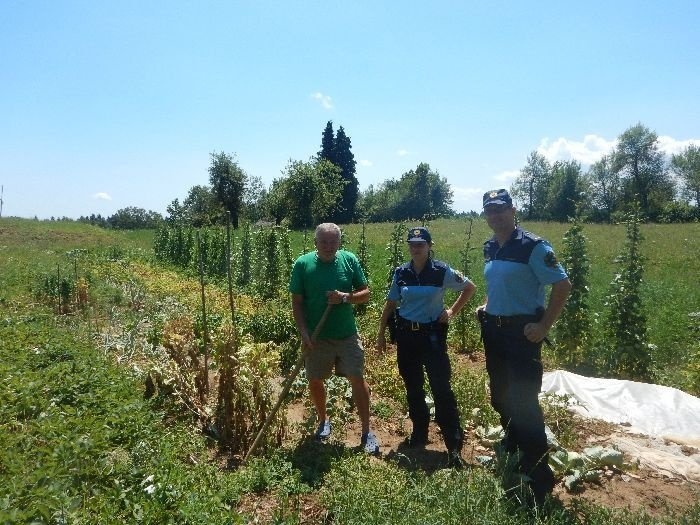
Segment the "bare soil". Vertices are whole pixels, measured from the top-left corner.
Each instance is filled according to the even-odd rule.
[[[564,505],[569,508],[577,498],[610,508],[628,509],[635,512],[642,510],[653,516],[662,517],[689,507],[700,498],[700,483],[674,477],[646,468],[637,468],[632,470],[608,469],[598,482],[584,482],[575,492],[569,492],[560,479],[554,490],[554,496]],[[396,419],[385,419],[372,416],[372,428],[381,443],[380,454],[375,460],[379,461],[391,459],[408,470],[422,470],[428,474],[447,467],[447,454],[437,425],[433,422],[430,427],[428,444],[424,450],[416,450],[405,447],[404,441],[410,432],[411,424],[407,417]],[[288,511],[295,515],[301,509],[302,523],[327,523],[326,511],[313,494],[300,496],[289,503],[289,509],[280,509],[275,496],[251,495],[243,500],[238,510],[253,514],[263,523]],[[621,430],[617,426],[598,420],[577,418],[575,428],[577,443],[568,449],[579,451],[594,445],[608,446],[612,435]],[[290,446],[304,438],[303,433],[311,433],[314,417],[308,400],[298,400],[286,407],[290,431],[286,439]],[[472,428],[465,428],[466,435],[463,458],[471,468],[482,468],[475,456],[494,456],[493,449],[482,444]],[[344,425],[334,424],[332,441],[342,443],[349,448],[359,447],[361,427],[358,419],[354,417]],[[479,359],[457,356],[461,360],[466,360],[470,366],[483,366]]]

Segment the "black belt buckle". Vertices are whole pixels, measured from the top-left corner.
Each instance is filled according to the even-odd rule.
[[[499,329],[505,325],[505,321],[503,317],[503,316],[498,315],[500,316],[496,316],[496,324]]]
[[[420,331],[420,324],[419,322],[411,321],[410,322],[412,331]]]

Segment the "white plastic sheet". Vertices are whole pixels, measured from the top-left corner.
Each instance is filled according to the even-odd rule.
[[[564,371],[554,371],[544,374],[542,391],[555,393],[559,395],[568,394],[572,399],[571,409],[584,417],[593,418],[624,426],[621,431],[646,435],[649,439],[635,439],[618,434],[609,441],[627,455],[639,459],[641,464],[658,470],[666,475],[679,476],[689,480],[700,481],[700,403],[700,399],[674,388],[625,380],[590,378]],[[665,440],[688,446],[684,449],[670,446]]]
[[[558,370],[544,374],[542,391],[572,395],[581,406],[572,408],[583,416],[597,418],[611,423],[629,425],[629,430],[651,436],[664,438],[694,446],[700,447],[700,399],[677,389],[664,386],[624,380],[585,377],[565,371]]]

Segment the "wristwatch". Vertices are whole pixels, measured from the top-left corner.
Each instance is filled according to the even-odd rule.
[[[348,302],[349,294],[343,294],[343,295],[341,299],[342,303],[346,303]]]

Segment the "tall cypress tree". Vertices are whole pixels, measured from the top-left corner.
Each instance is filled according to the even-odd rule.
[[[348,223],[352,221],[354,217],[358,198],[359,188],[359,184],[355,175],[356,169],[356,162],[353,154],[351,150],[351,139],[346,135],[342,126],[340,126],[336,134],[333,157],[333,161],[341,170],[341,175],[346,184],[343,190],[343,195],[340,208],[337,214],[336,222],[344,223]]]
[[[326,127],[323,132],[322,136],[321,149],[318,154],[319,160],[325,159],[331,162],[335,163],[334,158],[335,142],[333,126],[332,121],[328,121]]]

